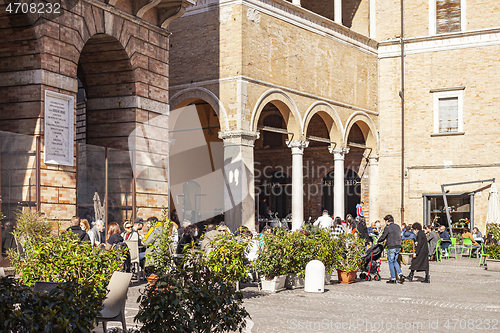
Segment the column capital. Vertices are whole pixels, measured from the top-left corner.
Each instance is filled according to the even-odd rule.
[[[368,159],[370,164],[378,164],[379,160],[379,154],[371,154],[371,155],[364,157]]]
[[[350,148],[335,148],[329,147],[331,148],[328,148],[330,153],[333,154],[335,159],[344,159],[344,156],[349,153]]]
[[[240,130],[233,130],[229,131],[220,131],[217,136],[224,141],[224,145],[233,145],[246,146],[253,147],[255,140],[259,139],[261,133],[252,131]]]
[[[287,146],[292,149],[292,154],[303,154],[304,149],[308,147],[309,143],[309,141],[286,141]]]

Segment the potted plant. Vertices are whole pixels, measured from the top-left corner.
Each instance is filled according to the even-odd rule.
[[[173,258],[174,249],[173,246],[173,222],[168,217],[168,208],[163,208],[162,213],[162,219],[155,225],[151,227],[155,229],[149,234],[148,240],[150,237],[150,242],[144,242],[150,244],[146,252],[146,271],[150,273],[146,278],[151,286],[156,279],[157,281],[159,273],[165,273],[171,270],[174,265]]]
[[[500,272],[500,244],[491,244],[485,246],[485,250],[487,257],[486,262],[487,270],[489,271],[493,271]]]
[[[310,236],[304,229],[296,232],[288,233],[285,243],[287,257],[286,261],[288,262],[287,269],[288,272],[285,285],[287,289],[292,289],[303,288],[305,283],[304,279],[305,275],[305,268],[308,262],[316,258],[317,253],[316,248],[316,239],[314,236]]]
[[[230,234],[221,234],[211,241],[211,250],[205,257],[205,264],[216,274],[220,275],[225,282],[234,284],[236,283],[247,280],[247,273],[250,268],[250,263],[246,255],[249,244],[249,240],[243,237]]]
[[[413,240],[405,239],[407,240],[402,240],[401,248],[401,252],[400,253],[402,257],[406,263],[406,265],[410,265],[415,251],[415,244]]]
[[[242,292],[236,291],[233,284],[226,281],[222,275],[213,273],[206,265],[201,251],[194,250],[186,252],[184,257],[180,263],[167,272],[158,272],[158,277],[152,288],[146,288],[138,299],[139,311],[133,320],[142,324],[140,331],[144,333],[169,332],[210,332],[215,333],[243,331],[247,323],[245,318],[249,316],[243,305],[244,296]]]
[[[288,236],[286,231],[276,228],[273,233],[265,233],[263,240],[263,245],[259,252],[259,256],[253,263],[254,268],[261,276],[261,284],[262,290],[267,291],[275,292],[283,290],[285,286],[288,262],[287,259],[291,256],[287,255],[287,249],[284,243],[288,240],[283,240]]]
[[[346,284],[355,282],[357,271],[361,262],[361,259],[365,250],[365,242],[363,239],[359,238],[352,234],[341,234],[337,240],[335,255],[336,253],[335,267],[337,270],[339,283]]]

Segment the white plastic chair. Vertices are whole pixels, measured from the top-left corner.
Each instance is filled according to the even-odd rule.
[[[137,280],[140,281],[142,276],[144,275],[144,272],[140,264],[139,251],[138,241],[125,241],[128,247],[130,253],[131,265],[135,267],[135,271],[137,275]]]
[[[121,321],[124,333],[126,330],[125,309],[125,305],[128,288],[132,277],[132,273],[126,273],[117,271],[113,273],[107,289],[109,291],[106,298],[103,303],[103,308],[98,319],[103,325],[104,332],[108,331],[106,325],[108,321]]]

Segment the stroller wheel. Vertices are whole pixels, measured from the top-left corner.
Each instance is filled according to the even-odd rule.
[[[372,280],[372,276],[371,275],[367,275],[367,281],[371,281]]]
[[[359,278],[363,280],[366,279],[366,274],[364,273],[360,273],[360,274]]]
[[[374,280],[377,281],[379,281],[381,277],[379,276],[381,275],[377,274],[374,276]]]

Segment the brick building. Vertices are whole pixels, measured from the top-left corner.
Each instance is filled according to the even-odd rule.
[[[105,209],[104,217],[108,222],[159,215],[162,206],[168,205],[166,159],[168,152],[166,143],[169,106],[168,25],[195,2],[188,0],[175,1],[123,0],[68,0],[16,5],[14,1],[0,0],[0,84],[1,196],[2,210],[7,220],[13,220],[17,209],[36,208],[46,214],[49,219],[67,221],[75,214],[85,217],[94,217],[94,208],[100,203]]]
[[[493,110],[496,101],[497,59],[500,37],[498,4],[492,0],[415,0],[404,2],[404,96],[402,90],[401,59],[401,2],[393,0],[111,0],[62,0],[60,13],[29,13],[29,6],[12,13],[12,1],[0,0],[0,146],[2,212],[10,219],[17,208],[36,207],[52,219],[67,221],[72,215],[93,216],[99,198],[107,210],[106,219],[120,221],[138,216],[158,215],[161,206],[175,207],[181,219],[202,220],[224,212],[231,229],[242,224],[254,227],[256,204],[266,198],[270,209],[281,217],[292,214],[294,228],[327,208],[333,215],[355,214],[354,205],[363,200],[366,215],[371,222],[389,213],[400,221],[403,205],[405,222],[444,220],[441,184],[497,178],[500,166],[496,157],[499,119]],[[484,232],[488,196],[485,182],[449,188],[453,223],[464,218],[474,219]],[[405,102],[405,149],[402,155],[401,95]],[[75,125],[63,127],[61,121]]]
[[[387,0],[242,0],[236,1],[200,0],[172,25],[170,72],[171,109],[210,114],[213,122],[200,121],[206,139],[215,149],[209,152],[213,171],[234,159],[242,159],[247,170],[247,184],[241,188],[241,203],[230,202],[226,196],[224,202],[230,221],[253,226],[255,206],[265,196],[270,209],[282,217],[291,212],[295,227],[310,216],[315,219],[325,207],[335,215],[354,214],[354,205],[362,199],[368,221],[374,221],[390,213],[399,221],[429,223],[438,217],[445,223],[441,184],[493,179],[499,175],[497,156],[499,119],[493,109],[498,97],[495,88],[497,79],[499,36],[497,3],[493,1],[463,0],[417,0],[404,2],[404,83],[405,149],[402,157],[401,1]],[[489,181],[447,188],[453,223],[470,218],[483,232],[486,217]],[[171,182],[181,184],[185,179],[178,178],[172,165]],[[206,196],[214,189],[201,183],[201,193]],[[183,202],[172,197],[171,203],[182,208]],[[218,139],[214,132],[214,128],[220,132]],[[255,187],[257,191],[244,191]]]

